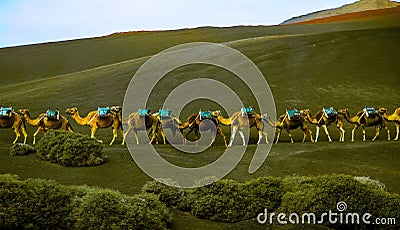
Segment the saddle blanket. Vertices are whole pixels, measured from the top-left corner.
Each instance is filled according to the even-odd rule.
[[[168,108],[167,110],[159,109],[159,115],[161,119],[171,119],[172,117],[172,113]]]
[[[151,114],[150,113],[150,109],[138,109],[138,113],[139,117],[150,116]]]
[[[325,108],[324,106],[323,110],[325,117],[329,118],[334,117],[337,115],[338,115],[338,114],[337,110],[332,107],[328,108]]]
[[[299,120],[301,118],[301,114],[300,111],[296,110],[298,109],[288,110],[286,108],[286,112],[288,116],[289,120]]]
[[[10,108],[0,107],[0,117],[11,117],[12,111],[13,110],[10,106]]]
[[[58,108],[57,110],[53,110],[49,109],[46,111],[46,115],[45,115],[47,119],[54,120],[59,120],[59,112]]]
[[[254,117],[254,108],[250,107],[243,107],[241,110],[243,118],[244,117]]]
[[[98,113],[99,117],[108,117],[111,112],[110,111],[109,107],[98,107]]]
[[[211,113],[210,111],[204,111],[200,110],[199,112],[200,118],[200,120],[206,119],[210,119],[212,118]]]
[[[363,110],[365,115],[370,118],[373,118],[379,115],[379,111],[372,107],[370,108],[365,107]]]

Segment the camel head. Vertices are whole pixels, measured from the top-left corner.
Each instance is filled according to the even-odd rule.
[[[387,108],[382,108],[384,107],[380,108],[379,108],[378,112],[380,112],[378,113],[382,115],[387,114]]]
[[[121,112],[122,112],[122,107],[120,106],[111,106],[110,109],[111,112],[117,114]]]
[[[70,115],[73,115],[77,113],[78,112],[78,108],[74,107],[70,108],[68,108],[65,112]]]
[[[343,114],[344,115],[349,113],[349,111],[346,107],[346,109],[338,109],[338,113],[340,114]]]
[[[27,115],[29,115],[29,113],[28,109],[18,109],[17,112],[18,113],[24,116]]]
[[[300,110],[300,113],[303,115],[308,116],[306,115],[310,114],[310,110],[308,109],[303,109],[305,110]]]
[[[217,118],[220,116],[222,116],[222,114],[220,110],[216,110],[211,112],[211,116]]]

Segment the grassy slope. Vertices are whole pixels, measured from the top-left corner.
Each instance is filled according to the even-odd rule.
[[[188,31],[161,32],[166,33],[192,33],[188,40],[219,39],[242,52],[255,62],[269,82],[275,98],[278,114],[287,107],[309,108],[313,111],[319,110],[323,105],[349,108],[354,113],[365,105],[386,106],[392,111],[399,102],[399,70],[396,65],[400,46],[400,27],[389,23],[365,24],[359,23],[319,25],[217,29],[206,28]],[[134,73],[145,60],[147,56],[176,43],[188,41],[177,35],[164,38],[151,33],[139,39],[138,34],[132,34],[61,43],[5,49],[0,49],[1,77],[9,82],[0,87],[0,103],[29,108],[34,116],[49,107],[58,107],[63,110],[69,106],[77,106],[85,113],[101,104],[121,104],[126,87]],[[384,133],[377,143],[325,143],[325,135],[321,134],[321,142],[317,144],[291,144],[284,143],[274,146],[267,161],[255,175],[249,175],[247,171],[253,146],[240,164],[228,177],[243,180],[265,175],[284,176],[293,174],[310,175],[341,173],[376,178],[385,183],[390,191],[399,193],[399,183],[400,179],[398,150],[399,142],[386,142]],[[66,184],[86,184],[117,189],[129,194],[138,192],[148,178],[132,161],[126,149],[119,147],[106,148],[107,164],[93,168],[63,168],[39,160],[33,156],[21,157],[10,157],[7,152],[14,135],[11,130],[0,130],[0,173],[14,173],[25,177],[37,177],[53,179]],[[215,68],[198,65],[178,69],[170,73],[155,93],[154,98],[164,98],[167,92],[180,82],[201,76],[210,76],[223,81],[248,97],[246,90],[228,72]],[[164,157],[174,163],[186,166],[198,166],[218,157],[223,147],[217,146],[199,155],[188,155],[177,152],[168,146],[158,146]],[[187,221],[203,227],[233,227],[229,225],[197,220],[177,211],[175,226],[181,228]],[[106,140],[111,139],[111,130],[100,130],[98,136]],[[89,133],[88,127],[80,127],[72,120],[75,131]],[[204,37],[198,36],[201,31],[220,31],[225,37],[215,32]],[[337,133],[332,126],[331,136],[338,138]],[[370,139],[373,132],[371,127],[366,132]],[[301,133],[295,130],[295,138],[299,140]],[[151,107],[156,108],[159,102],[154,100]],[[74,72],[96,66],[100,67],[79,72]],[[196,104],[186,112],[198,109]],[[28,131],[31,136],[34,129],[28,126]],[[288,141],[287,135],[282,135],[283,141]],[[263,36],[272,34],[292,36]],[[99,48],[108,46],[108,51]],[[148,46],[139,48],[145,42]],[[116,62],[137,58],[121,63]],[[158,41],[162,41],[160,45],[155,45]],[[350,125],[344,127],[349,131]]]

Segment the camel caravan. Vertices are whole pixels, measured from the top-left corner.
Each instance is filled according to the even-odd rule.
[[[110,145],[114,143],[120,131],[123,146],[125,142],[125,138],[132,130],[136,140],[136,144],[139,144],[138,131],[146,131],[150,141],[148,143],[157,143],[160,135],[165,145],[167,143],[164,131],[168,128],[172,134],[172,142],[174,142],[178,131],[182,136],[182,144],[186,144],[187,136],[193,132],[197,143],[200,138],[200,131],[210,131],[212,142],[216,140],[216,135],[220,135],[223,139],[225,147],[232,146],[237,133],[241,136],[242,145],[246,145],[244,131],[256,127],[258,134],[258,140],[257,144],[261,144],[263,139],[268,144],[266,125],[276,129],[275,143],[279,142],[282,130],[286,131],[292,144],[294,142],[291,131],[300,128],[303,133],[302,143],[309,136],[311,142],[318,142],[321,127],[324,131],[329,142],[333,142],[327,127],[334,123],[339,133],[339,142],[345,142],[345,131],[342,124],[344,120],[354,125],[351,134],[351,141],[354,142],[355,131],[361,126],[363,135],[362,141],[366,141],[366,127],[375,127],[375,135],[372,140],[373,142],[379,136],[381,127],[387,131],[387,140],[391,139],[387,122],[394,122],[396,129],[396,135],[394,140],[398,140],[400,128],[400,107],[396,108],[392,114],[388,114],[386,108],[377,109],[365,107],[352,117],[348,109],[323,108],[313,115],[309,109],[288,109],[275,120],[265,114],[259,114],[251,107],[245,107],[234,113],[229,117],[223,117],[221,110],[209,111],[200,111],[187,117],[186,121],[182,121],[169,110],[161,109],[152,114],[150,109],[139,109],[122,119],[122,107],[118,106],[99,107],[81,118],[77,107],[68,108],[65,112],[79,125],[90,127],[90,137],[102,142],[95,137],[97,129],[111,128],[113,136]],[[33,135],[33,144],[35,144],[38,133],[52,129],[58,129],[73,132],[72,126],[66,117],[62,115],[58,109],[49,109],[36,117],[32,117],[28,109],[17,109],[0,106],[0,128],[12,128],[16,136],[12,144],[17,142],[22,132],[25,144],[27,139],[26,123],[37,128]],[[227,139],[220,126],[230,126],[232,131],[228,145]],[[316,130],[314,139],[309,124],[315,125]],[[124,124],[127,129],[123,131]]]

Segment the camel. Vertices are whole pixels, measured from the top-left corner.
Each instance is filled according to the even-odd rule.
[[[20,109],[16,112],[20,113],[31,126],[38,127],[37,131],[33,134],[33,144],[37,143],[36,142],[36,137],[42,130],[45,132],[50,129],[58,129],[67,130],[71,132],[73,132],[72,126],[71,126],[69,122],[65,117],[60,115],[58,120],[52,119],[47,118],[45,113],[41,113],[36,119],[31,118],[30,114],[28,109]]]
[[[237,131],[241,137],[243,146],[246,144],[243,132],[243,130],[253,128],[251,127],[256,127],[259,135],[259,139],[257,143],[259,145],[261,141],[264,134],[266,142],[268,145],[268,140],[266,131],[264,131],[263,124],[261,120],[261,115],[254,112],[254,116],[249,117],[245,116],[242,115],[242,111],[234,112],[230,118],[224,118],[220,110],[212,111],[212,115],[218,120],[218,122],[226,126],[232,126],[232,133],[230,139],[230,141],[228,147],[232,146]]]
[[[296,129],[300,127],[303,132],[303,137],[302,142],[303,144],[307,136],[307,132],[309,133],[311,142],[315,143],[314,142],[314,140],[312,136],[312,132],[309,128],[304,117],[302,115],[300,118],[296,119],[289,119],[289,117],[287,113],[285,113],[280,116],[277,121],[272,121],[270,117],[266,118],[267,123],[279,130],[277,130],[277,135],[275,143],[276,144],[278,143],[280,136],[281,133],[284,128],[290,137],[291,143],[294,143],[290,130],[292,130]]]
[[[117,137],[117,131],[119,130],[122,136],[123,140],[121,145],[125,145],[125,136],[122,129],[122,125],[121,122],[116,114],[111,113],[104,117],[99,116],[99,112],[98,110],[90,111],[87,115],[86,117],[81,117],[79,114],[78,108],[74,107],[66,109],[66,113],[70,115],[79,125],[84,126],[88,125],[91,129],[91,138],[97,139],[95,137],[96,130],[99,128],[107,128],[111,127],[112,128],[113,136],[112,141],[108,145],[112,145],[115,141]],[[101,140],[98,141],[102,142]]]
[[[178,126],[182,133],[185,141],[187,136],[192,132],[194,132],[196,139],[196,145],[198,142],[199,137],[200,139],[200,130],[203,131],[210,131],[212,134],[212,142],[214,142],[216,138],[216,133],[220,134],[223,138],[225,147],[228,147],[226,141],[226,137],[222,131],[217,120],[212,117],[210,119],[206,119],[209,120],[213,122],[215,126],[211,125],[210,124],[210,123],[205,122],[201,122],[200,112],[199,114],[193,114],[189,116],[188,117],[186,121]],[[189,131],[185,134],[183,134],[183,130],[187,128],[189,128]]]
[[[389,115],[387,113],[387,109],[385,108],[380,108],[379,111],[382,115],[385,120],[389,122],[394,122],[396,127],[396,136],[394,140],[397,141],[399,137],[400,121],[400,107],[397,107],[393,114]]]
[[[182,134],[183,136],[183,122],[178,118],[170,113],[168,116],[164,116],[159,112],[152,115],[156,116],[160,123],[160,128],[156,129],[155,135],[159,134],[163,135],[162,134],[160,131],[161,126],[164,129],[170,129],[172,133],[172,143],[175,140],[177,131],[180,131]],[[185,144],[185,139],[183,141]],[[165,136],[162,137],[165,139],[165,137]],[[165,141],[164,139],[164,143],[165,143]]]
[[[0,116],[0,128],[12,128],[16,135],[16,137],[12,144],[14,144],[17,142],[20,136],[20,130],[21,130],[24,136],[24,144],[26,144],[27,136],[25,121],[24,121],[23,117],[11,110],[10,114],[6,116]]]
[[[387,126],[385,121],[381,115],[377,115],[373,117],[369,117],[366,115],[364,110],[358,112],[355,116],[351,117],[349,113],[348,109],[340,109],[337,113],[344,115],[345,119],[350,123],[355,125],[352,131],[352,137],[351,141],[354,142],[354,134],[357,128],[358,129],[361,125],[363,132],[363,141],[366,141],[366,136],[365,127],[370,127],[375,126],[376,132],[376,133],[372,141],[376,141],[375,140],[379,135],[381,127],[383,127],[387,130],[388,140],[390,140],[390,131]]]
[[[329,134],[327,127],[328,126],[333,123],[336,123],[336,125],[339,130],[340,138],[339,137],[339,142],[344,142],[345,138],[344,140],[345,131],[343,128],[343,122],[341,118],[338,114],[333,114],[329,116],[326,116],[326,114],[324,111],[320,111],[316,113],[314,117],[312,116],[310,110],[308,109],[307,109],[299,111],[304,115],[305,115],[307,120],[311,123],[316,125],[316,131],[315,142],[317,142],[319,137],[320,130],[321,126],[324,130],[328,138],[329,142],[333,142]]]
[[[149,144],[150,144],[155,140],[158,145],[158,143],[157,134],[161,134],[164,144],[166,144],[165,135],[161,127],[161,125],[160,121],[157,117],[157,116],[151,114],[147,114],[143,115],[144,117],[144,121],[143,123],[142,116],[138,113],[140,112],[132,112],[128,117],[128,118],[123,121],[123,123],[128,125],[128,129],[125,133],[124,135],[127,136],[131,130],[133,130],[135,135],[137,145],[138,143],[139,145],[139,141],[137,133],[138,130],[149,130],[150,128],[149,134],[150,140]]]

